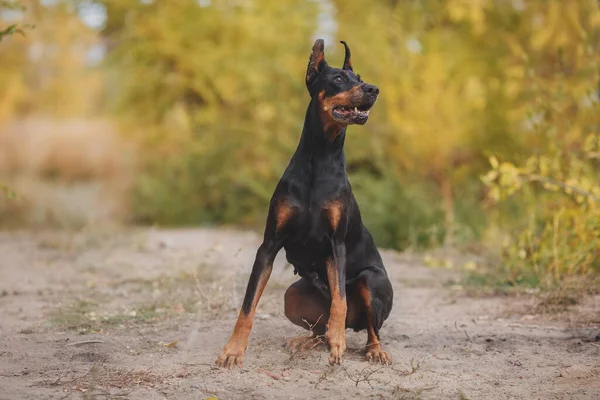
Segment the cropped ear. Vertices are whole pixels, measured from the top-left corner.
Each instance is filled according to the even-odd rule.
[[[353,69],[351,59],[351,53],[349,48],[346,42],[345,41],[341,41],[339,42],[343,44],[345,48],[345,56],[344,63],[342,69],[345,70],[353,71]]]
[[[319,39],[314,42],[307,69],[306,78],[306,84],[309,91],[312,85],[316,80],[323,69],[327,64],[325,60],[324,51],[324,43],[323,39]]]

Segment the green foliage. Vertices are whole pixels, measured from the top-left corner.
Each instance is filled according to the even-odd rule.
[[[600,37],[600,9],[597,1],[478,1],[450,0],[378,1],[332,1],[338,30],[326,45],[326,57],[332,65],[341,65],[344,50],[336,41],[344,38],[352,48],[354,68],[366,81],[378,85],[382,92],[366,127],[349,127],[346,143],[349,174],[366,223],[379,245],[402,249],[480,243],[498,256],[498,273],[485,281],[503,285],[556,286],[563,280],[598,272],[599,127]],[[63,0],[53,5],[30,2],[46,22],[35,40],[59,51],[44,52],[43,68],[29,65],[24,45],[0,54],[0,119],[26,109],[63,115],[110,111],[121,124],[126,139],[137,146],[138,167],[132,197],[132,219],[137,222],[165,224],[233,224],[262,227],[270,195],[298,142],[309,97],[303,82],[308,55],[316,31],[324,26],[326,3],[314,1],[171,1],[97,0],[107,11],[106,25],[99,32],[82,26],[73,12],[83,2]],[[75,50],[100,43],[107,43],[106,63],[96,70],[87,67]],[[90,69],[102,73],[101,85],[89,77]],[[32,77],[44,75],[44,84],[36,89]],[[96,89],[89,95],[79,89],[83,86]]]
[[[315,26],[316,4],[291,1],[276,2],[258,1],[245,6],[217,0],[202,8],[196,1],[142,3],[121,1],[107,1],[109,22],[105,34],[119,42],[108,62],[119,88],[114,94],[115,111],[126,117],[131,124],[131,135],[141,143],[143,171],[137,186],[134,206],[137,220],[170,224],[209,222],[255,224],[263,218],[272,189],[296,144],[308,98],[303,80],[310,35]]]
[[[21,28],[20,30],[16,24],[11,24],[13,25],[10,25],[3,30],[0,30],[0,41],[2,40],[4,36],[12,35],[13,34],[18,33],[23,34],[23,32]]]
[[[23,29],[20,25],[16,24],[9,24],[5,29],[0,28],[0,43],[6,37],[15,34],[19,34],[24,35]],[[16,194],[11,188],[0,181],[0,190],[8,199],[12,199],[16,198]],[[16,4],[10,2],[4,1],[0,1],[0,12],[4,10],[8,10],[12,9],[19,8]]]
[[[600,174],[598,166],[599,136],[598,129],[600,125],[597,85],[600,80],[598,45],[592,38],[600,31],[600,15],[596,5],[583,2],[577,5],[552,3],[547,8],[548,18],[558,20],[558,15],[566,15],[568,24],[559,23],[551,33],[543,30],[522,41],[521,46],[529,48],[526,54],[521,54],[523,72],[514,95],[521,105],[515,109],[515,114],[529,123],[512,129],[530,137],[535,153],[517,164],[508,160],[503,162],[492,156],[489,160],[492,168],[481,180],[490,188],[490,197],[496,201],[512,198],[517,198],[524,212],[520,222],[514,221],[508,228],[503,247],[504,261],[503,274],[510,283],[550,288],[565,285],[576,276],[586,276],[600,272]]]
[[[357,172],[350,177],[358,203],[362,206],[361,210],[362,216],[368,223],[368,228],[381,246],[402,249],[411,248],[416,250],[439,246],[442,242],[444,237],[443,214],[441,207],[430,207],[435,204],[436,190],[426,183],[412,182],[392,176],[387,175],[376,177],[365,172]]]
[[[0,27],[0,43],[5,38],[12,35],[16,34],[25,35],[25,30],[34,27],[29,24],[24,24],[12,23],[5,27]],[[0,1],[0,12],[10,10],[24,10],[24,7],[17,2],[9,1]]]

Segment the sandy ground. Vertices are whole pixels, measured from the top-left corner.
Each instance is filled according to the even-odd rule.
[[[361,353],[367,334],[348,331],[348,351],[341,367],[329,367],[326,348],[292,353],[283,347],[286,339],[306,333],[289,323],[283,315],[283,292],[295,278],[281,254],[261,302],[242,369],[226,370],[214,367],[214,361],[231,333],[260,237],[254,233],[207,229],[203,230],[152,230],[62,233],[0,232],[0,399],[101,399],[105,398],[160,399],[210,398],[235,399],[376,398],[421,399],[600,399],[600,298],[588,298],[585,303],[560,313],[540,313],[534,296],[508,297],[473,297],[456,287],[460,275],[450,269],[434,269],[424,266],[419,257],[387,251],[382,253],[395,289],[395,307],[381,332],[383,344],[395,360],[392,366],[369,365]]]

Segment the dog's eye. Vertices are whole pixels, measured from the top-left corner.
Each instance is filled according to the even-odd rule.
[[[338,83],[338,84],[343,82],[343,80],[341,76],[336,76],[338,77],[335,77],[333,81],[336,83]]]

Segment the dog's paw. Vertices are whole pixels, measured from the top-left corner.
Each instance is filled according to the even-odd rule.
[[[215,364],[220,367],[231,368],[235,366],[242,367],[244,356],[245,351],[245,347],[236,342],[229,342],[224,348],[220,355],[216,360]]]
[[[384,365],[392,365],[392,359],[390,354],[382,349],[380,345],[373,346],[367,346],[365,359],[370,362],[380,363]]]
[[[326,335],[330,350],[329,362],[331,366],[336,364],[341,365],[343,355],[346,349],[346,345],[345,334],[344,330],[337,330],[335,331],[329,330]]]

